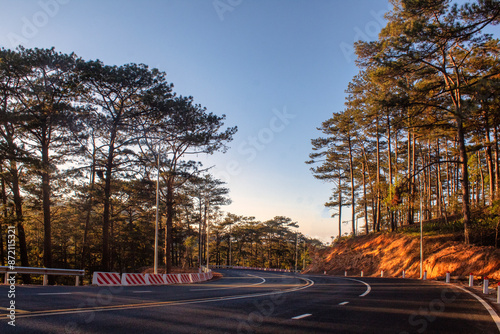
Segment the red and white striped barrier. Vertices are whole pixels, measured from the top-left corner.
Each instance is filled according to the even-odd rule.
[[[164,275],[162,274],[146,274],[145,276],[147,285],[162,285],[167,284],[164,278]]]
[[[192,283],[191,279],[190,274],[177,274],[179,278],[180,283],[184,284],[191,283]]]
[[[93,277],[92,284],[102,286],[116,286],[121,285],[121,279],[119,274],[117,273],[98,272],[94,272]]]
[[[122,285],[147,285],[146,280],[146,278],[144,274],[127,273],[123,273],[122,276]]]
[[[167,274],[152,274],[130,273],[124,273],[120,276],[118,273],[94,272],[92,282],[93,285],[106,286],[118,286],[125,285],[130,286],[153,285],[180,284],[185,284],[206,281],[214,277],[211,271],[207,273],[199,273]]]
[[[205,273],[194,273],[196,274],[191,274],[192,281],[195,282],[200,282],[206,280],[206,278]]]
[[[177,274],[164,274],[164,279],[167,285],[168,284],[177,284],[181,283],[179,279]]]

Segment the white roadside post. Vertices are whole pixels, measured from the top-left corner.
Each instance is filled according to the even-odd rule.
[[[473,283],[474,279],[472,272],[469,277],[469,287],[473,288],[471,287],[473,287]]]
[[[384,272],[385,271],[381,270],[381,277],[384,277]]]
[[[483,293],[485,294],[489,294],[489,281],[488,277],[485,277],[483,283]]]
[[[427,271],[426,269],[423,273],[423,280],[427,280]]]
[[[347,271],[346,270],[344,274],[346,274],[343,276],[347,277]]]
[[[402,273],[402,278],[405,278],[405,270],[403,270]]]
[[[361,277],[363,277],[363,271],[361,271]]]
[[[497,304],[500,304],[500,282],[498,283],[497,292]]]
[[[447,272],[446,275],[446,283],[450,283],[450,272]]]

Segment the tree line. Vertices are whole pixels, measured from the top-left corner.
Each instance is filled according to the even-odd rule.
[[[366,223],[363,229],[366,233],[388,229],[393,231],[400,227],[414,225],[418,211],[424,220],[438,219],[447,222],[460,217],[465,243],[472,242],[471,232],[485,225],[496,232],[493,236],[497,245],[499,228],[500,170],[499,166],[500,88],[500,43],[486,29],[500,22],[500,2],[496,0],[483,0],[459,5],[447,0],[392,0],[393,10],[386,14],[387,24],[380,33],[377,41],[356,43],[357,65],[360,71],[347,86],[345,108],[321,124],[322,137],[312,140],[313,151],[310,155],[314,177],[334,183],[334,191],[326,206],[335,209],[339,219],[339,236],[342,236],[341,221],[342,208],[348,206],[351,210],[353,235],[357,232],[354,221],[361,217]],[[489,213],[489,218],[484,220],[473,219],[471,212],[477,209]]]
[[[156,212],[157,207],[160,239],[159,246],[165,271],[170,273],[172,266],[201,265],[213,253],[214,263],[221,264],[227,257],[222,242],[229,232],[224,228],[221,206],[230,203],[227,187],[196,159],[197,155],[225,152],[238,128],[224,126],[225,115],[218,116],[195,102],[193,97],[176,95],[164,72],[143,64],[108,65],[98,60],[85,60],[72,53],[67,54],[51,49],[28,49],[21,47],[15,50],[0,49],[0,176],[1,188],[0,255],[1,265],[6,264],[7,226],[16,226],[18,265],[86,269],[90,272],[97,270],[135,271],[142,267],[151,266],[153,261]],[[238,236],[245,223],[232,217],[236,258],[247,255],[247,235]],[[281,264],[282,260],[269,245],[267,264]],[[210,223],[217,237],[208,239]],[[270,237],[270,232],[265,236],[274,242],[277,234]],[[251,239],[254,246],[258,239]]]

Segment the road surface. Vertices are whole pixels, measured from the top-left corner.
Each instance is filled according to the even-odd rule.
[[[198,284],[159,286],[121,287],[17,286],[15,294],[15,327],[9,325],[7,315],[10,300],[7,296],[10,287],[4,285],[0,286],[0,309],[3,319],[0,323],[0,333],[134,333],[328,333],[468,333],[500,333],[499,328],[486,308],[475,298],[466,292],[449,285],[417,280],[387,278],[312,276],[245,270],[219,270],[225,276],[220,279]]]

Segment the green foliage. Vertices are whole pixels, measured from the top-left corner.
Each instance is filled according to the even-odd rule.
[[[342,210],[342,206],[349,204],[344,201],[346,185],[350,188],[353,213],[357,212],[374,231],[390,229],[394,230],[414,223],[418,210],[426,221],[461,214],[465,242],[473,242],[475,228],[479,235],[484,235],[482,225],[473,221],[471,212],[484,204],[491,205],[498,197],[499,171],[498,136],[500,121],[498,116],[500,84],[498,76],[500,41],[483,30],[490,25],[498,24],[500,16],[500,1],[477,1],[469,4],[457,5],[448,0],[437,1],[417,0],[392,0],[393,9],[386,16],[388,23],[382,30],[377,41],[355,43],[360,71],[347,86],[345,110],[334,113],[319,129],[323,136],[313,140],[309,164],[318,164],[311,170],[316,178],[332,182],[334,186],[332,200],[326,204]],[[341,223],[339,218],[339,236]]]
[[[225,152],[237,127],[224,128],[225,115],[219,116],[194,103],[193,97],[178,96],[172,91],[173,85],[167,82],[165,73],[142,64],[107,65],[97,60],[86,61],[75,56],[59,53],[52,49],[20,49],[15,51],[0,49],[0,170],[1,192],[0,232],[5,233],[6,224],[17,224],[23,265],[44,266],[51,260],[50,266],[62,268],[85,268],[88,282],[94,270],[112,270],[120,272],[133,272],[153,265],[157,188],[158,198],[159,257],[168,271],[170,264],[185,267],[199,266],[208,257],[211,264],[239,264],[292,268],[295,261],[295,244],[306,239],[295,231],[299,224],[286,217],[277,217],[263,223],[251,218],[221,213],[221,206],[231,203],[225,183],[206,172],[199,161],[184,160],[187,155],[212,154],[218,151]],[[6,245],[2,243],[0,255],[5,262]],[[68,283],[67,278],[60,278],[57,283]],[[302,257],[306,256],[306,248],[303,244]]]

